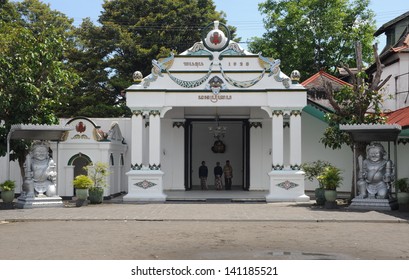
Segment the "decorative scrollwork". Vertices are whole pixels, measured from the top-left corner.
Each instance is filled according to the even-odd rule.
[[[273,116],[278,116],[276,117],[280,116],[283,116],[284,114],[285,113],[281,110],[275,110],[272,112]]]
[[[269,69],[270,72],[268,76],[270,77],[270,76],[274,75],[274,79],[278,82],[282,82],[285,88],[289,88],[290,86],[290,80],[287,76],[287,78],[280,77],[281,71],[279,66],[281,62],[279,59],[274,60],[274,61],[262,56],[260,52],[259,54],[259,63],[261,67],[265,69]]]
[[[143,111],[139,110],[135,110],[131,112],[134,114],[132,115],[138,116],[143,115]]]
[[[276,164],[278,165],[272,165],[272,169],[275,170],[283,170],[284,168],[284,166],[282,165]]]
[[[142,162],[141,164],[135,163],[135,165],[131,164],[131,169],[134,170],[141,170],[142,166]]]
[[[208,72],[206,75],[199,79],[191,81],[185,81],[177,78],[170,73],[170,71],[166,70],[166,71],[171,79],[177,84],[183,87],[188,88],[192,88],[197,87],[204,83],[209,77],[211,74],[213,65],[213,61],[210,65]]]
[[[184,128],[185,127],[185,123],[183,122],[173,122],[173,127],[177,127],[178,128],[183,127]]]
[[[266,70],[264,69],[259,77],[256,78],[252,80],[244,81],[238,81],[231,78],[226,75],[221,65],[220,64],[220,68],[222,75],[224,78],[230,85],[241,88],[248,88],[254,85],[260,81],[264,76]]]
[[[299,185],[295,183],[288,180],[285,181],[278,184],[276,184],[276,186],[284,189],[287,190],[294,188],[298,186]]]
[[[149,115],[155,116],[159,116],[160,115],[160,111],[158,110],[151,110],[150,112],[149,110]]]
[[[230,43],[226,50],[223,51],[219,56],[219,60],[222,60],[224,56],[229,55],[245,55],[245,53],[244,49],[242,49],[238,43],[234,42],[230,42]]]
[[[258,128],[258,127],[262,128],[262,123],[260,122],[250,122],[250,128]]]
[[[293,110],[290,112],[290,116],[301,116],[301,111],[299,110]]]
[[[156,164],[151,165],[150,163],[149,165],[149,169],[152,170],[160,170],[161,166],[160,164],[156,165]]]
[[[301,170],[301,166],[297,164],[293,165],[290,166],[292,170]]]
[[[134,185],[144,189],[147,189],[152,187],[158,184],[145,180],[140,182],[134,184]]]

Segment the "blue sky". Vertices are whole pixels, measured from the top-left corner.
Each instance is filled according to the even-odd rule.
[[[254,0],[214,0],[217,10],[223,10],[227,15],[227,19],[229,24],[237,27],[238,36],[242,38],[242,41],[246,41],[252,37],[256,36],[260,36],[264,33],[264,29],[261,16],[258,10],[258,3],[264,1]],[[103,0],[43,0],[44,3],[49,3],[52,9],[58,10],[70,17],[74,19],[74,24],[79,25],[84,17],[90,17],[92,21],[96,21],[102,9]],[[375,12],[376,16],[377,27],[402,14],[409,11],[409,0],[371,0],[370,8]],[[383,34],[379,42],[379,50],[382,50],[384,43]]]

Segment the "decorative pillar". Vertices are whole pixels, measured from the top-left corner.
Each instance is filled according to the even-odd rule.
[[[291,169],[295,170],[299,170],[300,169],[301,161],[301,152],[302,154],[301,145],[301,137],[302,139],[301,130],[301,111],[299,110],[293,110],[290,114],[290,163]]]
[[[131,152],[131,168],[135,170],[139,170],[142,168],[143,158],[143,134],[144,136],[143,112],[141,111],[134,111],[133,114],[131,122],[132,122],[132,136],[131,143],[132,147]]]
[[[265,163],[266,153],[270,158],[271,151],[269,147],[265,150],[263,146],[263,126],[262,119],[249,119],[250,135],[250,175],[249,173],[250,183],[249,188],[252,190],[256,190],[263,189],[265,178]],[[271,168],[271,164],[269,159],[268,163],[268,167]]]
[[[284,168],[283,160],[284,158],[284,151],[283,116],[283,111],[277,110],[272,113],[272,171],[268,174],[270,178],[270,187],[269,194],[265,196],[267,202],[283,201],[306,202],[311,198],[305,195],[304,178],[304,172],[298,169],[301,162],[301,119],[299,111],[292,111],[290,115],[290,162],[292,169]]]
[[[161,129],[160,122],[160,110],[151,110],[149,113],[149,146],[148,150],[149,158],[149,168],[135,168],[136,165],[140,166],[143,165],[138,162],[139,160],[142,164],[142,155],[145,150],[143,144],[143,131],[145,127],[142,120],[143,119],[142,114],[137,113],[132,120],[133,127],[136,132],[132,134],[132,145],[136,144],[136,148],[132,155],[132,160],[135,165],[130,171],[125,174],[128,176],[128,193],[123,197],[123,201],[129,202],[138,201],[149,201],[162,202],[166,201],[166,196],[163,191],[163,177],[164,173],[160,170]]]
[[[160,123],[160,112],[157,110],[153,110],[149,112],[149,168],[152,170],[159,170],[160,168],[160,147],[161,149],[160,143],[161,134]]]
[[[272,159],[272,169],[275,170],[282,170],[284,167],[283,163],[284,159],[283,154],[284,150],[283,139],[284,132],[283,134],[283,111],[279,110],[274,110],[272,116],[272,151],[271,155]]]

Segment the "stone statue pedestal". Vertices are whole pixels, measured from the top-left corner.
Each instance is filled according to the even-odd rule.
[[[62,198],[57,196],[52,197],[42,196],[40,197],[28,196],[23,195],[17,198],[16,207],[22,209],[40,208],[55,207],[62,207],[64,206],[62,200]]]
[[[398,204],[396,199],[379,199],[359,198],[352,199],[351,205],[347,208],[349,209],[368,210],[385,211],[389,211],[398,209]]]

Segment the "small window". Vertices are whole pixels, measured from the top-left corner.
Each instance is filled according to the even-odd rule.
[[[110,159],[111,166],[114,166],[114,157],[112,153],[111,152]]]

